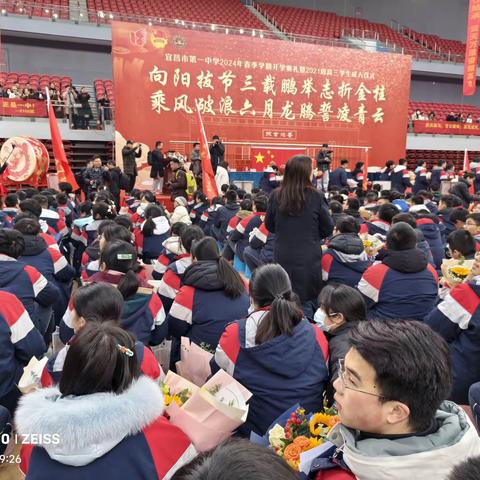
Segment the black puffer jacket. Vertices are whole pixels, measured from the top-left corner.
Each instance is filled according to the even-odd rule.
[[[329,248],[346,254],[353,255],[361,255],[364,251],[363,241],[361,239],[357,234],[351,233],[345,233],[336,235],[329,241],[328,246]]]

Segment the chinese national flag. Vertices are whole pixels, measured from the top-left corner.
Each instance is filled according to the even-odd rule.
[[[251,146],[251,168],[258,171],[264,171],[272,162],[279,167],[285,165],[290,158],[296,155],[301,155],[305,154],[305,148],[299,147],[288,148],[284,147],[270,146],[266,147],[262,146]]]
[[[208,143],[201,115],[197,105],[196,110],[197,122],[199,131],[200,149],[202,168],[202,181],[203,191],[209,200],[219,195],[212,166]]]
[[[56,118],[54,113],[53,106],[50,100],[48,87],[46,87],[47,103],[49,122],[51,136],[52,146],[58,178],[58,182],[67,182],[71,184],[74,191],[80,189],[76,181],[67,159],[64,149]]]

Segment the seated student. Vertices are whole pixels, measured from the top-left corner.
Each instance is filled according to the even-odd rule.
[[[443,260],[445,256],[445,250],[442,239],[442,231],[437,217],[431,214],[421,214],[417,216],[416,222],[418,231],[422,232],[425,239],[428,242],[434,263],[436,269],[439,271]]]
[[[216,242],[212,237],[205,237],[191,244],[192,264],[187,268],[183,276],[182,284],[171,307],[167,318],[169,333],[178,340],[184,335],[198,345],[204,345],[206,349],[214,351],[225,328],[229,323],[237,319],[245,317],[248,313],[249,299],[243,280],[226,259],[220,256]],[[173,346],[171,361],[176,361],[180,359],[179,349],[176,358]]]
[[[259,480],[273,479],[278,480],[298,480],[298,474],[278,455],[271,449],[252,443],[244,439],[232,438],[222,443],[214,449],[199,455],[188,464],[177,471],[172,480],[195,480],[204,479],[227,480],[244,480],[248,478]]]
[[[331,284],[324,287],[319,295],[318,302],[319,307],[315,313],[314,318],[315,323],[326,335],[329,345],[329,356],[328,363],[330,375],[329,380],[330,384],[327,388],[327,397],[333,404],[333,390],[331,386],[333,382],[338,376],[338,361],[344,358],[350,348],[349,335],[351,328],[355,326],[357,322],[366,320],[366,306],[362,296],[358,291],[346,285],[333,285]]]
[[[163,248],[163,242],[170,236],[170,224],[162,207],[155,205],[149,205],[145,211],[145,219],[138,230],[135,233],[136,243],[138,248],[141,253],[143,262],[149,264],[158,258]]]
[[[266,195],[270,195],[271,192],[280,185],[278,167],[275,165],[269,165],[264,171],[259,183],[260,188]]]
[[[6,408],[13,414],[21,394],[16,385],[17,385],[23,373],[24,368],[33,356],[40,359],[46,351],[46,347],[40,332],[36,329],[23,305],[16,296],[0,289],[0,347],[1,351],[0,372],[0,405]]]
[[[19,200],[17,194],[13,193],[12,193],[5,195],[4,202],[4,207],[1,211],[8,216],[12,222],[19,210]]]
[[[50,228],[54,230],[56,240],[58,240],[64,236],[68,233],[64,216],[62,210],[61,214],[55,209],[49,208],[49,200],[47,196],[43,194],[37,194],[32,197],[32,199],[38,202],[41,208],[40,220],[43,220]]]
[[[59,249],[57,242],[55,238],[55,232],[45,221],[40,219],[42,208],[39,203],[31,198],[27,198],[20,202],[20,211],[24,213],[31,213],[38,219],[42,229],[40,235],[45,241],[47,245],[52,246]]]
[[[450,233],[456,229],[456,225],[450,221],[450,216],[457,208],[462,206],[461,200],[454,195],[441,195],[439,203],[439,219],[441,223],[444,227],[443,236],[443,242],[446,243],[446,239]]]
[[[339,202],[335,200],[329,200],[328,206],[330,217],[331,215],[334,224],[336,224],[338,220],[344,217],[343,208],[342,203]]]
[[[414,229],[403,221],[393,225],[388,233],[386,241],[387,252],[381,263],[374,264],[365,271],[357,287],[364,296],[368,309],[368,318],[422,320],[433,308],[437,299],[438,287],[438,277],[435,269],[427,260],[425,254],[416,248],[417,240],[417,235]]]
[[[147,345],[159,345],[167,335],[167,325],[165,321],[165,314],[160,298],[146,282],[137,275],[139,268],[135,248],[129,243],[118,240],[107,244],[102,252],[100,260],[101,271],[90,277],[89,282],[105,282],[116,286],[124,298],[125,302],[120,323],[121,327],[135,334],[137,339]],[[60,338],[65,345],[74,334],[71,311],[73,306],[70,304],[60,324]]]
[[[463,462],[454,467],[449,476],[447,480],[475,480],[480,478],[480,456],[476,456],[467,459]]]
[[[377,206],[378,197],[378,193],[373,190],[369,190],[365,195],[365,202],[363,207],[367,210],[372,212],[377,209],[378,205]]]
[[[357,479],[376,480],[382,479],[401,480],[408,478],[436,480],[446,478],[452,467],[469,457],[480,454],[480,440],[473,425],[464,411],[452,402],[446,402],[451,384],[448,351],[444,341],[422,322],[398,321],[376,321],[360,322],[351,330],[350,339],[351,348],[339,365],[339,376],[334,383],[336,404],[341,422],[329,433],[329,438],[338,448],[336,455],[338,463],[346,466]],[[341,478],[335,471],[330,470],[328,479]]]
[[[451,212],[449,217],[449,221],[453,224],[456,230],[464,229],[468,214],[468,210],[464,208],[454,208]]]
[[[256,228],[260,227],[265,217],[268,203],[268,197],[264,195],[256,195],[253,200],[253,212],[248,217],[241,220],[236,226],[234,231],[229,235],[229,244],[232,248],[240,260],[240,261],[245,262],[244,255],[244,249],[248,246],[251,233]]]
[[[438,208],[437,204],[432,200],[434,200],[434,196],[432,192],[423,190],[417,193],[424,199],[424,203],[427,208],[429,212],[435,215],[438,215]],[[436,184],[432,182],[432,187]]]
[[[25,249],[25,241],[20,231],[12,230],[0,229],[0,289],[5,290],[15,295],[23,304],[31,319],[42,335],[46,332],[50,319],[42,315],[37,306],[49,308],[53,306],[59,296],[60,292],[54,283],[49,281],[34,267],[18,261],[18,259],[23,253]]]
[[[425,204],[425,200],[421,195],[417,194],[418,195],[412,195],[409,199],[408,203],[410,204],[409,211],[410,213],[415,214],[422,214],[420,213],[426,214],[431,213]]]
[[[329,241],[326,249],[322,256],[322,281],[330,283],[336,283],[348,285],[352,287],[356,287],[362,276],[365,271],[372,263],[364,249],[363,240],[358,236],[359,226],[354,217],[344,216],[337,221],[332,237]]]
[[[187,200],[184,196],[179,196],[174,199],[173,203],[174,209],[172,213],[166,212],[166,214],[171,224],[179,222],[185,223],[187,226],[192,224],[187,207]]]
[[[399,213],[398,208],[394,205],[390,203],[386,204],[380,205],[376,218],[368,222],[367,223],[368,233],[372,235],[379,234],[383,240],[386,236],[391,226],[391,223],[394,216]]]
[[[82,280],[86,281],[96,273],[100,271],[100,257],[107,244],[119,240],[123,241],[130,244],[133,244],[133,238],[132,233],[123,226],[116,223],[105,220],[99,227],[98,231],[99,235],[96,240],[87,250],[95,244],[98,250],[98,254],[95,252],[96,259],[88,261],[84,266],[82,273]]]
[[[110,323],[89,322],[82,330],[68,349],[59,385],[54,387],[39,390],[23,397],[16,414],[15,424],[20,435],[36,433],[42,437],[58,435],[59,442],[44,443],[40,446],[25,445],[21,452],[21,470],[30,478],[41,480],[62,479],[78,480],[109,477],[115,471],[118,478],[130,478],[161,479],[168,478],[178,469],[193,458],[196,452],[186,435],[163,416],[164,404],[162,394],[157,382],[141,374],[133,335]]]
[[[68,350],[82,329],[91,322],[111,322],[119,324],[124,302],[122,295],[115,287],[107,283],[99,282],[80,287],[76,291],[72,298],[71,320],[75,336],[73,336],[62,350],[50,357],[41,377],[41,386],[48,387],[59,382]],[[142,373],[149,376],[155,380],[160,376],[159,364],[150,349],[140,342],[136,340],[135,347],[139,367]]]
[[[25,242],[25,248],[22,254],[18,259],[19,262],[36,268],[46,279],[57,287],[59,294],[53,306],[53,310],[55,314],[56,325],[60,322],[61,318],[67,307],[71,292],[72,282],[76,274],[72,266],[68,264],[67,260],[57,249],[47,246],[46,242],[39,235],[41,230],[40,225],[37,219],[26,214],[22,213],[16,217],[14,227],[18,231],[22,234]]]
[[[410,213],[399,213],[393,217],[392,221],[392,225],[400,222],[404,222],[408,224],[415,229],[417,236],[417,243],[416,248],[423,252],[430,263],[435,266],[432,253],[429,244],[425,238],[422,231],[419,229],[417,229],[417,222],[414,216]]]
[[[98,261],[100,254],[100,237],[102,236],[104,229],[108,226],[115,225],[114,221],[109,219],[104,221],[97,227],[97,236],[89,246],[85,250],[82,255],[81,263],[83,268],[89,263],[94,261]]]
[[[451,289],[442,302],[437,305],[425,318],[425,323],[442,336],[448,344],[452,366],[453,387],[449,398],[459,404],[467,404],[469,387],[474,383],[480,381],[480,352],[477,347],[480,343],[480,276],[475,276],[470,282],[460,284]],[[480,274],[476,260],[472,273]]]
[[[308,412],[318,411],[323,406],[323,395],[328,379],[328,344],[322,331],[308,322],[293,293],[290,280],[285,270],[279,264],[269,264],[257,268],[252,275],[250,285],[250,293],[253,310],[247,318],[239,320],[227,326],[219,342],[212,364],[213,369],[221,367],[252,392],[253,396],[250,400],[247,421],[238,431],[243,435],[248,435],[252,430],[263,436],[272,421],[297,402]]]
[[[68,182],[59,182],[58,187],[59,191],[63,194],[67,195],[68,200],[67,203],[68,208],[71,210],[75,218],[77,217],[78,213],[78,206],[76,200],[75,193],[73,193],[73,189],[71,184]]]
[[[180,236],[183,231],[188,228],[186,224],[179,222],[171,225],[171,236],[164,241],[162,245],[163,249],[157,260],[153,262],[153,266],[152,277],[156,280],[161,280],[169,265],[179,259],[186,254],[186,252],[183,247]]]
[[[205,211],[209,208],[210,204],[209,200],[204,193],[200,191],[196,191],[193,195],[193,206],[189,213],[192,224],[197,225],[199,224],[201,217]]]
[[[359,225],[363,224],[365,222],[364,221],[360,215],[359,211],[361,205],[359,199],[355,197],[349,197],[347,200],[347,207],[343,210],[343,214],[346,215],[353,217]]]
[[[69,204],[69,200],[67,195],[63,193],[58,193],[55,197],[58,204],[58,211],[61,211],[65,220],[66,225],[68,229],[71,229],[73,221],[75,217],[75,211],[70,208]]]
[[[252,272],[258,267],[274,261],[275,234],[268,231],[263,221],[259,227],[252,230],[249,241],[249,245],[245,249],[243,254],[245,262],[251,272]]]
[[[450,234],[447,240],[447,250],[451,258],[458,260],[463,259],[467,259],[469,260],[475,257],[476,248],[476,244],[474,239],[472,235],[468,231],[464,230],[456,230]]]
[[[472,235],[475,241],[476,245],[476,251],[480,250],[480,213],[470,213],[467,217],[464,228]]]
[[[211,205],[208,209],[203,212],[198,223],[204,232],[206,236],[213,236],[212,228],[215,223],[218,211],[222,205],[223,207],[223,201],[221,197],[214,197],[212,200]]]
[[[192,259],[191,250],[193,242],[200,240],[205,236],[202,230],[197,226],[192,225],[183,230],[180,236],[182,246],[185,253],[181,255],[179,259],[169,265],[166,270],[157,289],[157,292],[161,299],[166,314],[169,312],[172,304],[182,284],[184,274],[186,270],[192,263]]]
[[[225,195],[226,203],[218,209],[214,224],[213,223],[211,234],[212,232],[213,237],[223,245],[226,240],[227,229],[230,219],[236,215],[240,208],[240,206],[237,202],[237,192],[234,190],[228,190]]]

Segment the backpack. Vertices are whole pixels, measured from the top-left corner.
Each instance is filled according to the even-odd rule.
[[[187,194],[189,195],[193,195],[193,194],[197,189],[197,183],[195,178],[192,172],[187,170],[186,174],[187,186]]]

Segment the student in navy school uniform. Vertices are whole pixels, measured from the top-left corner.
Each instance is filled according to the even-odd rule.
[[[129,243],[118,240],[108,244],[102,252],[100,260],[101,270],[90,278],[89,282],[104,282],[109,283],[117,287],[125,301],[120,323],[121,327],[135,334],[137,339],[147,345],[158,345],[164,340],[168,333],[168,329],[165,319],[165,314],[160,297],[154,292],[152,287],[138,275],[139,267],[135,248]],[[60,338],[65,345],[74,334],[72,320],[72,306],[71,302],[60,324]]]
[[[170,309],[167,319],[170,333],[177,341],[172,347],[171,364],[180,359],[179,343],[180,337],[185,336],[198,345],[204,344],[210,350],[215,350],[221,335],[228,324],[236,319],[245,317],[248,311],[249,300],[245,284],[240,276],[226,259],[220,256],[217,244],[212,237],[205,237],[192,243],[192,264],[186,270],[183,276],[182,284]]]
[[[356,287],[366,269],[373,263],[365,251],[362,239],[358,235],[359,229],[359,225],[353,217],[348,216],[344,216],[339,218],[336,223],[332,238],[330,239],[322,256],[322,281],[329,283],[338,283],[347,285],[352,287]]]
[[[323,394],[328,381],[328,343],[322,331],[305,319],[292,288],[290,280],[285,270],[279,264],[269,264],[257,268],[252,275],[250,284],[251,312],[246,319],[242,319],[228,325],[220,339],[214,358],[211,362],[213,371],[222,368],[254,394],[249,402],[249,411],[246,423],[239,428],[239,433],[247,437],[251,431],[263,435],[270,424],[286,410],[297,403],[310,412],[318,411],[323,405]]]
[[[204,211],[199,220],[198,224],[202,229],[207,236],[213,236],[212,228],[215,224],[219,209],[223,206],[223,201],[222,197],[214,197],[212,200],[211,205],[208,209]]]
[[[438,292],[438,276],[433,265],[429,264],[424,253],[417,248],[417,234],[411,226],[404,222],[399,222],[392,226],[387,235],[386,242],[387,252],[382,261],[371,266],[365,271],[357,287],[363,295],[367,305],[369,319],[395,319],[422,320],[433,308],[437,300]]]
[[[193,206],[189,213],[192,224],[196,225],[199,224],[201,218],[204,212],[209,208],[210,204],[209,200],[204,193],[200,191],[196,191],[193,195]]]
[[[57,434],[60,441],[44,442],[40,445],[24,445],[21,452],[21,470],[32,480],[112,478],[112,474],[117,480],[140,479],[160,480],[170,478],[176,470],[188,462],[197,454],[186,435],[163,416],[164,402],[158,383],[145,375],[140,375],[136,343],[133,335],[110,323],[89,322],[82,330],[70,347],[66,356],[59,386],[41,389],[22,398],[15,419],[15,424],[20,435],[35,433],[46,439]]]
[[[412,187],[410,179],[410,173],[407,168],[407,159],[400,159],[398,164],[393,170],[391,174],[391,190],[394,190],[402,194],[405,193],[406,189]]]
[[[258,228],[253,229],[249,240],[249,244],[244,251],[244,256],[245,262],[252,273],[259,266],[269,263],[273,263],[274,259],[275,235],[267,230],[264,221]]]
[[[35,327],[23,305],[16,296],[0,289],[0,349],[2,353],[0,361],[0,405],[6,408],[13,414],[21,394],[16,385],[17,385],[23,373],[23,369],[29,362],[33,355],[40,359],[46,351],[45,343],[40,333]]]
[[[237,202],[237,192],[232,189],[227,191],[225,195],[226,203],[218,209],[214,224],[213,224],[211,233],[214,238],[223,245],[226,241],[227,229],[230,219],[236,215],[240,208],[240,206]]]
[[[139,230],[141,233],[141,247],[142,259],[144,263],[149,264],[160,256],[163,249],[163,242],[170,236],[170,225],[169,221],[165,215],[163,208],[157,205],[149,205],[145,211],[145,219]]]
[[[3,213],[12,220],[13,220],[18,213],[19,209],[19,200],[17,194],[11,193],[5,196],[3,200],[4,206],[2,210]]]
[[[442,227],[439,222],[438,217],[430,214],[419,214],[416,219],[417,229],[423,233],[425,239],[429,244],[435,266],[438,272],[440,270],[442,262],[445,256],[445,251],[444,244],[442,240]]]
[[[428,190],[430,184],[429,179],[429,175],[427,171],[427,162],[424,160],[418,160],[417,164],[417,168],[415,170],[415,180],[414,184],[412,188],[412,193],[415,194],[422,190]]]
[[[390,203],[387,203],[379,206],[376,218],[366,223],[369,235],[379,234],[384,240],[391,226],[391,223],[394,216],[399,213],[399,209],[394,205]]]
[[[8,291],[16,296],[23,304],[35,326],[37,327],[42,335],[46,332],[51,318],[44,316],[40,310],[42,307],[47,308],[52,307],[61,293],[53,282],[49,282],[35,267],[19,262],[18,259],[23,253],[25,249],[25,241],[21,233],[15,230],[0,229],[0,289]]]
[[[185,253],[181,254],[177,260],[168,266],[157,288],[157,292],[161,299],[166,313],[168,313],[175,298],[179,291],[183,281],[183,277],[187,268],[192,264],[192,258],[191,251],[193,243],[200,240],[205,237],[203,231],[197,226],[192,225],[181,231],[180,240]]]
[[[43,371],[41,378],[41,386],[46,387],[51,386],[55,383],[59,383],[68,349],[82,329],[90,322],[112,322],[119,325],[124,303],[122,295],[113,285],[102,282],[85,285],[78,288],[72,298],[72,305],[71,320],[75,336],[71,338],[66,346],[49,358],[48,362]],[[160,367],[151,350],[141,342],[137,340],[135,344],[135,352],[139,361],[138,365],[142,373],[156,380],[160,375]]]

